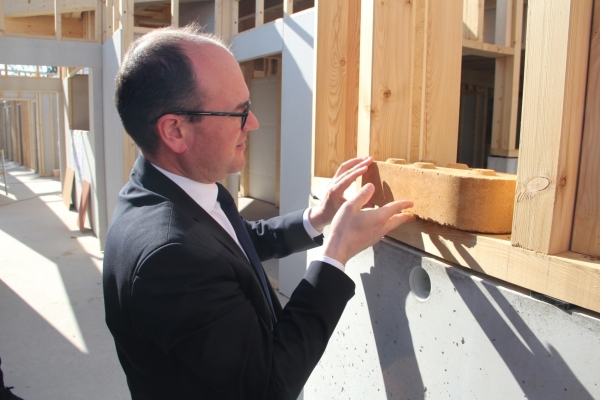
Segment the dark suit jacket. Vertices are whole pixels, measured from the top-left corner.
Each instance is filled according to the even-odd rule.
[[[347,302],[354,295],[354,283],[341,271],[327,263],[313,262],[283,311],[271,287],[271,291],[278,320],[275,326],[258,280],[246,257],[226,231],[177,185],[141,157],[136,162],[128,184],[121,191],[108,234],[105,251],[103,275],[106,321],[114,339],[133,399],[223,399],[236,398],[259,399],[292,399],[296,398],[322,354]],[[260,258],[282,257],[318,245],[306,233],[302,224],[302,211],[285,216],[246,224]]]

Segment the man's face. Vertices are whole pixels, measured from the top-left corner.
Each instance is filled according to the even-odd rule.
[[[259,125],[255,116],[250,111],[243,130],[241,126],[241,117],[225,116],[202,116],[200,122],[183,124],[191,133],[188,138],[188,150],[185,155],[188,177],[201,182],[210,183],[226,178],[228,174],[238,172],[242,169],[245,163],[244,152],[248,131],[257,129]],[[232,56],[222,48],[212,45],[203,45],[199,50],[197,45],[188,47],[187,54],[191,58],[200,89],[205,95],[205,99],[202,109],[206,111],[229,112],[243,112],[249,97],[249,92],[238,64]],[[202,52],[202,56],[197,55]]]

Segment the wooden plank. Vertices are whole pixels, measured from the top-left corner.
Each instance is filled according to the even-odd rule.
[[[71,167],[67,165],[66,168],[64,179],[62,183],[62,199],[63,203],[67,209],[70,209],[72,197],[72,193],[74,185],[74,180],[75,172]]]
[[[346,160],[356,156],[357,118],[359,68],[360,0],[332,0],[318,2],[317,17],[316,60],[316,82],[314,100],[314,176],[333,176],[339,165]]]
[[[414,4],[409,2],[399,2],[386,0],[375,2],[372,23],[373,34],[372,41],[371,93],[368,105],[359,105],[359,117],[368,118],[370,127],[368,131],[360,131],[359,135],[369,134],[368,145],[368,153],[359,152],[358,156],[371,155],[377,160],[384,160],[391,157],[407,158],[410,141],[410,130],[411,78],[414,25],[413,20]],[[361,79],[365,79],[365,75],[361,73]],[[368,98],[361,95],[361,99]]]
[[[96,0],[96,7],[94,13],[94,38],[96,42],[103,43],[102,39],[103,25],[103,20],[102,16],[103,12],[103,0]]]
[[[448,261],[508,282],[600,313],[600,260],[569,252],[560,253],[554,256],[542,254],[511,246],[509,235],[478,235],[445,227],[429,222],[418,220],[390,232],[388,236]]]
[[[570,247],[582,130],[591,22],[592,0],[555,1],[541,0],[528,3],[527,52],[525,70],[520,155],[513,224],[512,245],[547,254],[555,254],[567,251]]]
[[[293,8],[294,2],[293,0],[283,0],[283,13],[284,19],[286,16],[290,16],[294,12]]]
[[[504,57],[515,54],[515,49],[511,47],[502,46],[495,44],[491,44],[462,38],[462,55],[474,55],[493,58]]]
[[[82,185],[82,190],[80,204],[78,212],[78,226],[81,232],[85,232],[85,225],[88,205],[90,197],[90,191],[91,187],[90,182],[84,179]]]
[[[230,22],[231,28],[231,37],[238,34],[239,32],[239,26],[238,22],[239,16],[239,0],[232,0],[231,3],[231,18]]]
[[[20,120],[21,128],[22,151],[23,157],[23,165],[28,168],[32,168],[31,155],[31,140],[30,124],[29,101],[20,101],[21,118],[21,122]]]
[[[273,62],[277,62],[277,68],[276,72],[278,89],[277,87],[277,115],[276,138],[276,168],[275,175],[276,173],[275,182],[275,207],[280,208],[281,166],[281,120],[282,98],[282,81],[281,64],[281,60],[277,60],[275,61],[269,60],[269,65]]]
[[[499,16],[505,16],[509,11],[514,14],[507,20],[515,22],[510,26],[503,20],[497,21],[496,34],[496,43],[513,49],[513,57],[496,58],[495,75],[494,107],[492,119],[492,138],[491,151],[504,150],[512,151],[516,150],[517,120],[521,64],[522,31],[523,17],[523,0],[514,0],[514,6],[507,9],[509,2],[504,1],[498,5],[504,4],[503,11],[499,12]]]
[[[26,17],[44,15],[49,16],[53,16],[55,12],[55,0],[36,0],[18,1],[4,0],[4,12],[7,17]],[[96,6],[96,0],[59,0],[59,6],[63,13],[74,13],[86,11],[93,11]]]
[[[171,26],[175,27],[179,27],[179,0],[171,0]]]
[[[54,24],[55,36],[56,40],[61,40],[62,36],[62,14],[60,0],[54,0]]]
[[[425,69],[426,75],[424,90],[425,106],[423,120],[424,132],[421,136],[420,158],[426,160],[433,160],[442,165],[456,162],[458,135],[460,96],[460,82],[462,55],[462,13],[461,0],[448,1],[429,3],[427,10],[427,57]]]
[[[256,28],[263,25],[264,23],[264,0],[255,0],[255,28]]]
[[[5,34],[5,21],[4,4],[4,0],[0,0],[0,36],[4,36]]]
[[[36,17],[6,18],[6,33],[12,36],[38,37],[47,39],[50,37],[55,38],[55,21],[53,16],[38,16]],[[84,39],[84,34],[83,21],[75,18],[61,18],[62,33],[62,37],[72,39]]]
[[[463,39],[467,39],[482,42],[483,38],[484,12],[484,0],[464,0],[463,5]]]
[[[600,163],[598,159],[600,152],[600,101],[600,1],[595,1],[588,73],[587,90],[579,178],[572,239],[571,244],[571,250],[580,253],[596,256],[600,256]]]
[[[412,79],[411,88],[411,97],[410,132],[407,161],[412,162],[418,162],[421,158],[421,139],[423,135],[425,127],[424,114],[425,111],[423,89],[425,87],[427,48],[426,50],[427,36],[427,1],[418,1],[414,3],[414,25],[413,48],[413,58],[411,75]]]

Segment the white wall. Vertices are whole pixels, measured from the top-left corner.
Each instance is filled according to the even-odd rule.
[[[274,204],[276,195],[276,165],[277,145],[278,101],[279,97],[278,88],[278,75],[251,79],[249,85],[250,95],[253,103],[251,108],[258,120],[260,125],[258,130],[250,132],[248,137],[249,147],[249,159],[247,160],[249,169],[249,196],[261,200]]]
[[[314,56],[314,9],[309,9],[240,34],[232,38],[231,48],[237,60],[242,61],[282,53],[281,153],[280,160],[280,213],[285,214],[308,206],[311,181],[312,137],[312,111]],[[305,273],[307,260],[305,253],[298,253],[280,260],[279,280],[280,292],[289,297]]]

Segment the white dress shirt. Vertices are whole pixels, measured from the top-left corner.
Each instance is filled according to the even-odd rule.
[[[215,184],[207,184],[195,181],[185,177],[172,173],[152,164],[155,168],[169,178],[183,190],[218,223],[222,226],[225,230],[236,242],[240,248],[245,253],[241,245],[229,220],[222,210],[220,204],[217,200],[218,188]],[[321,233],[316,230],[311,224],[308,218],[309,208],[303,212],[303,225],[308,235],[312,238],[319,236]],[[327,256],[318,256],[314,260],[325,262],[334,266],[344,272],[346,267],[340,262]]]

